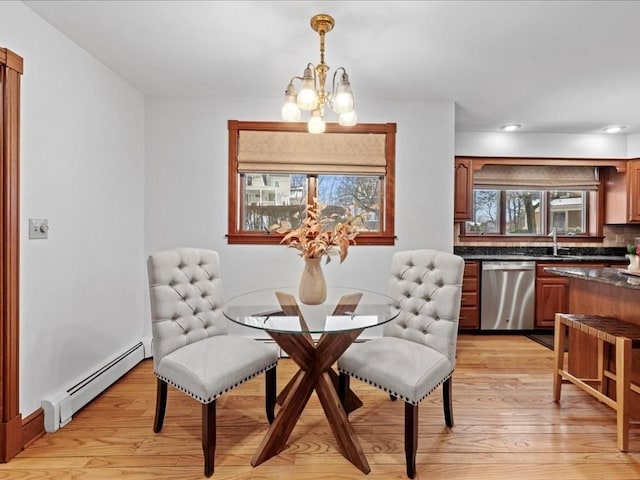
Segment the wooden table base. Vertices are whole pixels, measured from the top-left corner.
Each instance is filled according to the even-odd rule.
[[[352,331],[329,333],[323,334],[316,345],[308,335],[274,332],[268,332],[276,342],[300,368],[292,380],[283,391],[284,395],[282,405],[268,431],[251,461],[254,467],[274,456],[283,450],[290,435],[315,389],[337,443],[339,452],[365,474],[370,472],[369,465],[338,396],[335,384],[337,375],[332,369],[333,364],[361,333],[362,329]],[[350,410],[356,408],[359,401],[352,393]]]

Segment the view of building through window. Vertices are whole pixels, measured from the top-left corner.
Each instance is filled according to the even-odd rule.
[[[335,216],[338,220],[349,215],[358,215],[362,217],[364,229],[373,232],[380,231],[380,208],[383,203],[382,196],[382,177],[363,175],[315,175],[272,173],[248,173],[241,176],[244,201],[242,207],[242,226],[244,231],[265,231],[272,225],[287,220],[295,227],[301,223],[309,198],[316,197],[325,208],[322,214],[326,217]]]

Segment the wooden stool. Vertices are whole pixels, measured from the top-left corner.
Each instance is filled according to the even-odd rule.
[[[636,325],[613,318],[595,315],[581,315],[556,313],[555,318],[554,345],[555,372],[553,381],[554,401],[560,402],[561,385],[563,380],[569,381],[617,411],[617,439],[618,449],[624,452],[628,451],[629,441],[629,399],[631,391],[640,394],[640,387],[630,381],[631,372],[632,348],[640,348],[640,325]],[[564,351],[566,328],[578,330],[586,334],[597,338],[597,378],[593,379],[577,378],[564,369]],[[605,343],[615,346],[615,373],[608,370]],[[605,377],[616,382],[616,400],[612,399],[605,394]],[[597,388],[592,387],[593,383],[597,384]]]

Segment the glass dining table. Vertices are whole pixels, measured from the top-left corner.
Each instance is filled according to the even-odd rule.
[[[370,467],[346,414],[363,404],[351,390],[345,392],[344,406],[338,394],[338,375],[333,368],[336,361],[364,330],[389,322],[399,314],[399,306],[392,298],[380,293],[347,287],[327,287],[327,300],[319,305],[306,305],[297,299],[297,288],[283,287],[246,292],[226,301],[222,310],[226,318],[241,325],[267,332],[300,368],[277,397],[280,409],[251,461],[254,467],[280,453],[284,448],[313,391],[315,390],[342,455],[364,473],[369,473]]]

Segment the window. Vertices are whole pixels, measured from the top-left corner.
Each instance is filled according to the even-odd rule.
[[[597,168],[592,166],[522,165],[514,163],[486,164],[473,172],[472,213],[471,220],[464,223],[461,235],[470,235],[516,237],[546,236],[555,229],[559,235],[599,236],[597,214],[601,200],[598,194],[601,189]]]
[[[555,227],[557,234],[570,235],[583,235],[588,233],[587,215],[589,192],[576,190],[571,191],[545,190],[485,189],[480,188],[473,190],[473,220],[466,223],[466,234],[524,235],[531,236],[548,235]]]
[[[229,124],[229,206],[228,243],[280,243],[281,235],[268,233],[269,226],[288,219],[295,227],[302,220],[306,207],[315,197],[325,206],[325,216],[353,214],[363,216],[365,229],[357,238],[358,245],[394,245],[394,182],[395,160],[395,124],[363,124],[345,129],[336,125],[327,125],[327,131],[320,135],[308,134],[304,125],[275,122],[240,122],[232,120]]]

